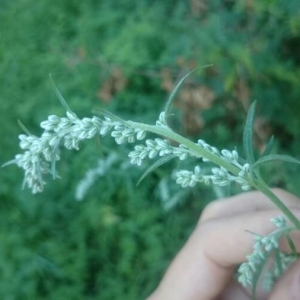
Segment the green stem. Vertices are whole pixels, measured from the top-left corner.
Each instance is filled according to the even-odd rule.
[[[300,229],[300,221],[289,209],[270,189],[263,181],[261,181],[257,182],[249,183],[255,188],[260,191],[268,197],[291,222],[295,227],[296,229]]]
[[[240,173],[240,168],[223,159],[219,156],[214,154],[198,145],[186,138],[176,133],[169,128],[165,127],[166,128],[162,127],[129,121],[125,122],[132,127],[141,129],[146,131],[151,132],[164,137],[172,140],[189,148],[196,156],[205,158],[219,166],[223,167],[236,176]],[[300,221],[289,209],[270,189],[261,179],[258,181],[254,179],[250,174],[244,178],[251,186],[260,191],[268,197],[294,226],[296,229],[300,229]]]
[[[229,171],[233,174],[237,176],[240,171],[240,169],[236,166],[216,155],[198,145],[186,138],[176,133],[170,129],[146,124],[129,121],[127,122],[130,126],[141,129],[146,131],[151,132],[164,137],[172,140],[187,147],[194,154],[199,157],[207,158],[211,162],[223,167]]]

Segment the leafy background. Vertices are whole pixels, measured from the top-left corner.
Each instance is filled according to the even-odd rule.
[[[208,68],[189,78],[178,94],[174,107],[173,127],[181,133],[193,139],[201,138],[218,147],[241,150],[242,129],[247,109],[254,99],[258,99],[258,109],[255,127],[255,143],[258,153],[263,150],[268,139],[273,133],[276,137],[276,151],[299,157],[300,135],[300,55],[300,6],[297,0],[244,1],[222,0],[159,1],[133,0],[108,1],[42,0],[2,0],[0,6],[0,51],[1,163],[10,160],[19,152],[17,135],[22,132],[17,123],[18,118],[35,134],[40,134],[39,123],[50,114],[64,114],[49,81],[49,72],[69,104],[79,116],[90,116],[92,108],[100,105],[125,118],[154,123],[168,95],[182,76],[195,67],[211,63],[213,67]],[[2,168],[0,192],[0,299],[8,300],[29,299],[143,299],[154,289],[171,259],[185,241],[195,225],[203,207],[214,198],[224,195],[224,191],[202,187],[182,192],[171,180],[172,168],[177,166],[169,164],[157,170],[136,188],[136,183],[143,171],[124,163],[129,149],[117,147],[109,138],[105,138],[98,147],[96,140],[85,143],[79,153],[65,153],[58,167],[62,180],[54,182],[50,180],[44,193],[36,196],[21,188],[22,174],[16,167]],[[265,175],[271,186],[280,186],[300,195],[299,168],[277,164],[266,168]],[[117,160],[89,190],[82,201],[77,201],[75,195],[76,187],[88,170],[95,167],[99,159],[105,160],[112,152],[117,153]]]

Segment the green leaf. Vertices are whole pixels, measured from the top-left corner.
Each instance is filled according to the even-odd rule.
[[[14,159],[12,160],[11,160],[3,164],[2,165],[1,167],[3,168],[13,164],[16,164],[16,160]]]
[[[18,124],[25,133],[29,136],[33,136],[33,134],[31,134],[27,128],[25,126],[20,120],[18,120]]]
[[[67,111],[72,112],[72,111],[68,105],[66,101],[63,97],[59,91],[52,78],[52,76],[53,75],[49,74],[50,80],[53,88],[57,96],[61,103],[64,107],[66,110]]]
[[[272,136],[269,141],[265,149],[262,154],[262,158],[264,156],[268,156],[271,152],[273,148],[275,140],[274,136]]]
[[[254,117],[255,113],[256,101],[254,101],[251,105],[249,109],[245,126],[243,136],[243,145],[246,158],[246,159],[251,166],[255,161],[253,147],[253,131]]]
[[[137,183],[137,187],[141,182],[141,181],[153,171],[162,165],[166,163],[177,156],[173,155],[169,155],[164,157],[163,157],[158,160],[149,167],[144,173],[138,181]]]
[[[273,154],[271,155],[270,155],[262,157],[255,162],[252,167],[253,169],[256,168],[261,167],[263,164],[276,161],[280,161],[292,163],[300,164],[300,161],[290,156],[286,155],[277,154]]]
[[[271,252],[269,252],[267,256],[266,254],[265,256],[262,260],[262,261],[256,268],[255,273],[253,277],[252,290],[252,300],[257,300],[256,295],[257,285],[259,281],[259,279],[264,267],[268,261],[268,260],[270,256]]]
[[[191,71],[182,78],[178,83],[172,92],[166,104],[164,112],[165,112],[165,116],[169,113],[171,106],[174,100],[175,96],[177,93],[179,89],[187,77],[188,77],[192,74],[201,69],[203,69],[212,66],[212,64],[209,64],[195,69]]]
[[[297,254],[297,250],[295,245],[291,237],[290,238],[290,234],[289,233],[286,237],[290,248],[292,252],[293,255],[296,255]]]

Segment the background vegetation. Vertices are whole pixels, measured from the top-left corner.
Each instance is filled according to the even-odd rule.
[[[79,116],[89,116],[93,107],[101,105],[125,118],[151,122],[155,121],[175,83],[192,68],[209,63],[215,65],[191,77],[179,93],[175,105],[174,128],[192,139],[201,138],[216,146],[241,149],[241,139],[245,112],[253,99],[259,100],[258,114],[255,126],[257,152],[262,151],[270,134],[277,136],[276,150],[299,157],[300,139],[300,67],[300,6],[297,0],[240,1],[228,0],[153,1],[141,0],[100,1],[54,0],[0,0],[0,52],[1,162],[6,162],[19,152],[17,136],[21,131],[17,124],[18,118],[35,134],[40,134],[39,123],[50,114],[64,115],[64,111],[51,88],[48,75],[50,73],[69,104]],[[185,241],[196,223],[202,208],[214,198],[224,195],[224,191],[200,187],[182,192],[171,182],[172,165],[163,167],[150,176],[137,188],[135,184],[143,171],[123,163],[128,149],[117,147],[106,137],[99,148],[94,141],[84,144],[79,153],[65,153],[58,167],[63,180],[53,182],[49,180],[45,193],[34,196],[21,188],[22,174],[16,167],[2,168],[0,191],[0,299],[8,300],[45,299],[143,299],[153,290],[171,259]],[[299,169],[279,164],[266,170],[266,178],[271,185],[284,187],[300,196]],[[81,201],[76,200],[76,187],[87,171],[97,165],[99,158],[104,161],[112,152],[117,153],[115,162],[95,182]]]

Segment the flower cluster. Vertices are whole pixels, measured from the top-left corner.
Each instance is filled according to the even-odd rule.
[[[111,167],[118,159],[119,158],[117,154],[113,152],[108,155],[109,156],[104,159],[100,159],[96,167],[87,171],[84,178],[79,182],[76,188],[75,198],[79,201],[83,200],[88,191],[98,178],[101,177],[105,176]]]
[[[203,140],[201,139],[199,139],[196,144],[205,150],[215,155],[220,156],[220,153],[218,149],[217,148],[210,145]],[[205,159],[204,159],[204,161],[210,161]]]
[[[243,166],[239,162],[239,156],[236,150],[231,151],[224,149],[220,151],[215,147],[208,144],[203,140],[199,139],[196,144],[205,150],[213,154],[234,165],[240,169],[238,176],[231,174],[228,170],[223,167],[215,167],[211,168],[211,174],[201,174],[201,170],[199,166],[195,167],[194,171],[190,171],[184,170],[179,171],[175,174],[176,178],[176,182],[183,187],[192,187],[198,182],[203,182],[206,184],[212,183],[221,186],[226,186],[233,182],[240,184],[243,190],[248,190],[250,187],[246,180],[245,181],[245,176],[249,173],[250,169],[250,165],[246,162]],[[210,160],[206,158],[202,157],[202,162],[210,162]]]
[[[199,166],[196,166],[194,170],[195,171],[192,171],[182,170],[175,173],[176,181],[176,183],[181,185],[183,187],[193,187],[199,182],[203,182],[206,184],[210,184],[211,180],[211,176],[207,175],[203,175]]]
[[[239,156],[237,151],[236,150],[230,151],[226,149],[221,150],[221,152],[215,147],[212,146],[205,142],[204,140],[200,139],[199,139],[196,144],[207,151],[217,156],[218,156],[227,161],[229,161],[238,166],[240,166],[238,162]],[[203,161],[209,161],[207,160],[203,159],[205,160]]]
[[[159,118],[156,122],[156,126],[161,127],[168,128],[168,126],[166,122],[166,114],[164,111],[160,113]]]
[[[230,174],[225,168],[221,167],[215,167],[211,169],[212,174],[202,174],[200,166],[196,166],[194,171],[182,170],[175,172],[176,182],[184,188],[187,187],[193,187],[197,183],[203,182],[208,185],[212,183],[216,185],[223,186],[228,186],[231,182],[235,182],[241,185],[244,190],[250,189],[247,183],[244,178]]]
[[[268,292],[270,292],[276,282],[282,274],[283,271],[285,270],[293,263],[297,260],[297,255],[291,254],[287,254],[280,252],[279,255],[280,260],[281,264],[281,269],[274,261],[272,267],[268,270],[264,276],[263,283],[263,289]]]
[[[111,134],[112,137],[116,139],[115,140],[117,144],[121,144],[126,142],[130,143],[134,143],[137,140],[142,140],[144,139],[146,135],[145,131],[139,129],[133,128],[129,128],[129,127],[122,124],[118,124],[114,126],[114,130]]]
[[[102,118],[96,117],[79,119],[74,112],[67,111],[67,116],[61,118],[54,115],[49,116],[47,120],[42,122],[40,126],[44,129],[43,134],[39,137],[23,134],[19,136],[20,140],[20,146],[25,152],[16,156],[14,160],[8,163],[14,163],[25,170],[25,175],[24,184],[27,184],[32,190],[34,194],[43,190],[45,183],[42,176],[49,173],[55,178],[58,176],[55,170],[55,164],[60,158],[60,147],[63,146],[70,150],[74,149],[79,150],[80,142],[86,139],[91,139],[97,135],[104,136],[110,132],[117,144],[122,144],[126,142],[133,143],[138,140],[143,140],[146,135],[146,131],[130,122],[126,122],[118,118],[111,115]],[[250,170],[249,164],[240,165],[239,156],[236,150],[230,151],[225,149],[221,151],[202,140],[198,140],[194,145],[203,149],[204,151],[237,167],[240,171],[238,175],[231,174],[225,167],[213,167],[210,174],[204,174],[198,165],[194,171],[181,170],[176,173],[176,182],[183,187],[193,187],[197,182],[212,183],[221,186],[225,186],[232,182],[238,182],[246,191],[249,187],[245,178]],[[129,153],[129,157],[132,164],[141,165],[146,158],[153,159],[157,157],[172,156],[184,160],[189,157],[195,157],[205,162],[211,162],[207,157],[198,155],[186,146],[182,144],[175,146],[171,144],[169,140],[160,138],[146,140],[145,144],[135,145],[134,150]],[[170,130],[166,122],[166,115],[163,111],[156,122],[156,126],[165,129]]]
[[[250,170],[250,165],[248,164],[241,165],[238,161],[239,156],[236,150],[230,151],[225,149],[220,151],[215,147],[211,146],[202,140],[198,140],[196,145],[199,146],[214,155],[218,156],[236,166],[240,169],[238,176],[231,175],[228,170],[223,167],[215,167],[211,168],[211,174],[204,174],[199,166],[195,167],[194,171],[182,170],[177,172],[175,176],[176,178],[176,182],[183,187],[193,187],[197,183],[203,182],[206,184],[212,183],[221,186],[227,186],[232,182],[236,182],[241,185],[243,190],[248,190],[249,186],[244,177],[247,175]],[[181,144],[177,147],[171,145],[169,141],[165,139],[156,138],[155,140],[147,139],[144,145],[136,145],[133,151],[129,152],[129,157],[132,164],[136,164],[140,166],[146,158],[154,159],[155,157],[160,156],[172,155],[179,158],[181,160],[195,156],[189,148]],[[208,158],[200,157],[203,162],[209,162]],[[157,122],[161,125],[162,120]],[[164,119],[161,116],[160,119]]]
[[[279,241],[290,229],[286,224],[285,219],[281,216],[270,220],[278,228],[266,237],[254,234],[255,242],[253,249],[254,249],[253,253],[247,256],[247,261],[240,265],[238,272],[239,274],[238,281],[245,287],[253,284],[254,278],[256,274],[257,270],[259,270],[261,266],[265,264],[265,261],[271,257],[272,252],[278,251],[280,258],[281,264],[280,268],[275,261],[273,265],[270,270],[266,273],[266,277],[264,279],[264,286],[266,289],[270,289],[275,281],[280,275],[280,269],[282,269],[283,271],[295,260],[296,256],[292,254],[287,254],[283,253],[278,250],[279,246]]]
[[[177,147],[172,146],[168,140],[164,139],[157,138],[153,140],[150,139],[146,140],[145,145],[136,145],[133,150],[128,155],[130,159],[132,164],[141,165],[143,160],[148,157],[149,159],[153,159],[158,156],[162,157],[168,155],[173,155],[177,157],[181,160],[186,159],[190,155],[190,150],[182,145],[180,145]]]
[[[67,117],[60,118],[54,115],[49,116],[47,120],[40,123],[40,125],[44,130],[43,134],[39,137],[28,134],[29,135],[22,134],[19,136],[21,149],[25,150],[25,153],[16,155],[14,160],[13,160],[4,165],[15,164],[24,170],[25,174],[23,186],[27,184],[29,188],[31,188],[33,193],[43,192],[45,182],[42,176],[50,173],[54,178],[58,177],[55,168],[56,161],[60,160],[60,147],[61,145],[70,150],[74,149],[79,151],[80,142],[84,140],[94,138],[97,134],[104,136],[110,131],[112,136],[118,144],[125,142],[134,142],[135,139],[140,140],[145,137],[145,131],[125,126],[124,124],[106,117],[103,120],[97,117],[79,119],[74,113],[67,111]]]

